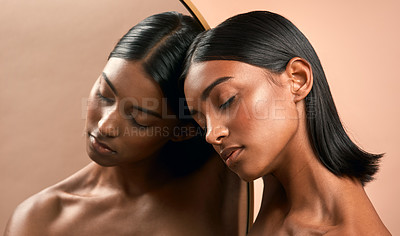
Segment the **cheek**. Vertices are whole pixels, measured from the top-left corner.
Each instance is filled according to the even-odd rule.
[[[296,107],[294,103],[289,100],[283,99],[272,100],[264,106],[264,113],[260,113],[255,119],[256,127],[252,127],[257,131],[254,137],[258,139],[264,146],[269,148],[269,152],[273,155],[276,155],[287,143],[297,130],[298,122],[298,115]]]
[[[145,156],[149,154],[157,152],[160,149],[166,144],[169,139],[171,131],[169,127],[165,127],[157,126],[146,128],[140,128],[132,126],[125,126],[122,134],[124,142],[124,146],[123,150],[126,150],[127,153],[140,153]]]
[[[261,89],[257,91],[248,103],[252,104],[251,117],[254,125],[253,129],[259,130],[259,138],[263,138],[264,141],[273,142],[280,139],[282,137],[288,136],[296,126],[298,119],[298,115],[296,105],[292,100],[291,95],[285,88],[275,88],[274,90],[270,89],[265,91]]]
[[[251,110],[246,113],[244,109],[238,111],[237,120],[239,125],[235,128],[238,128],[239,138],[247,148],[247,156],[249,161],[244,161],[241,167],[240,175],[243,179],[250,180],[260,177],[271,171],[271,168],[274,168],[274,162],[279,155],[284,149],[296,132],[298,127],[298,114],[295,104],[288,100],[281,99],[273,101],[272,100],[261,102]]]

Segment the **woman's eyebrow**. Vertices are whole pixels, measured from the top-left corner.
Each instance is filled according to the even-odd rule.
[[[147,113],[156,117],[162,119],[162,116],[158,113],[154,111],[146,109],[142,107],[136,106],[132,106],[136,109],[143,112]],[[114,86],[108,78],[108,76],[103,72],[102,71],[102,76],[103,78],[109,86],[116,96],[118,93]]]
[[[111,82],[108,78],[106,74],[103,72],[102,71],[102,76],[103,78],[109,86],[116,96],[117,94],[118,96],[118,94],[115,88]]]
[[[205,89],[203,91],[201,95],[201,99],[202,101],[206,100],[208,96],[209,96],[211,92],[216,86],[233,78],[234,77],[228,76],[223,77],[219,78],[212,83]]]

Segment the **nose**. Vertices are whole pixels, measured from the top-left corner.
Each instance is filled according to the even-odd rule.
[[[121,118],[118,111],[119,110],[114,107],[110,107],[110,108],[104,111],[102,116],[98,123],[99,134],[105,137],[115,137],[119,136],[119,126],[120,118]]]
[[[227,127],[220,124],[212,124],[209,119],[208,124],[206,130],[206,141],[211,144],[214,145],[219,145],[221,144],[223,139],[229,135],[229,131]]]

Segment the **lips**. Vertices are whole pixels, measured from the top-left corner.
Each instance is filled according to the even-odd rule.
[[[228,164],[228,160],[230,162],[234,161],[243,149],[243,147],[228,147],[230,148],[225,148],[221,150],[220,155],[223,160]]]
[[[103,142],[100,142],[97,137],[89,133],[89,137],[91,145],[92,148],[98,153],[104,155],[116,154],[116,151],[114,150],[108,145]]]

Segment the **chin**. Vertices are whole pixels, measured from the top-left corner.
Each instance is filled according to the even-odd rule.
[[[240,175],[238,174],[241,179],[246,182],[250,182],[255,180],[261,177],[262,176],[258,176],[244,175]]]
[[[246,182],[250,182],[255,180],[263,176],[263,174],[261,173],[256,172],[253,170],[254,171],[244,169],[244,168],[233,170],[242,180]]]
[[[111,163],[110,161],[99,158],[93,158],[90,156],[89,156],[92,161],[99,165],[103,167],[112,167],[118,165],[115,163]]]

